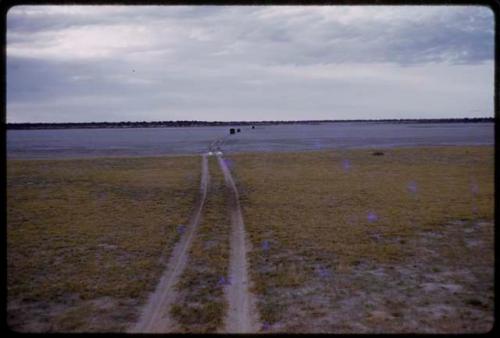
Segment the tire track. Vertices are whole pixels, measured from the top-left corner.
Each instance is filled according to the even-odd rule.
[[[246,255],[248,246],[246,239],[243,219],[240,206],[238,192],[230,171],[221,155],[217,155],[219,164],[224,176],[227,188],[231,191],[230,196],[231,220],[232,225],[229,274],[230,282],[226,289],[226,293],[228,301],[228,311],[225,320],[225,332],[232,333],[251,333],[256,332],[260,329],[254,296],[249,292],[250,281],[248,276],[247,261]]]
[[[200,189],[200,196],[191,219],[187,230],[173,249],[167,268],[161,278],[153,294],[150,295],[148,302],[144,308],[138,322],[128,331],[134,333],[163,333],[171,331],[173,323],[169,312],[172,304],[176,297],[176,291],[174,287],[178,281],[185,268],[188,259],[188,251],[200,220],[201,214],[206,197],[209,183],[208,162],[206,154],[202,155],[202,171]]]
[[[208,147],[208,151],[211,152],[221,151],[221,146],[226,142],[227,136],[226,134],[226,136],[219,138],[213,141]]]

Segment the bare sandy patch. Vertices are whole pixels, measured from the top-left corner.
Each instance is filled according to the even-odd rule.
[[[241,211],[238,192],[229,169],[222,156],[218,156],[219,165],[224,175],[226,184],[230,192],[230,203],[232,231],[231,236],[231,249],[229,274],[230,282],[226,289],[229,305],[226,319],[225,320],[225,332],[232,333],[250,333],[258,331],[259,327],[259,320],[254,297],[249,290],[251,285],[248,273],[248,266],[246,256],[248,243],[246,237],[245,228]]]

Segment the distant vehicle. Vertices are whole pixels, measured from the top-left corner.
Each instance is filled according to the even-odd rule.
[[[255,129],[255,126],[252,126],[252,129]]]
[[[241,131],[239,127],[237,130],[238,133]]]
[[[209,156],[213,155],[213,153],[214,152],[210,151],[208,153]]]
[[[217,151],[216,154],[217,155],[222,155],[222,152],[221,151]]]
[[[230,128],[230,134],[234,134],[235,133],[235,129],[234,128]]]

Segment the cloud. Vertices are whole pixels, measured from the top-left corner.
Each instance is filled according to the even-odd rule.
[[[415,117],[465,116],[475,109],[480,116],[493,115],[493,14],[487,7],[404,6],[186,6],[18,6],[9,10],[7,19],[7,121],[70,121],[198,119],[203,120],[353,118]]]
[[[195,7],[175,6],[144,7],[108,6],[21,6],[12,8],[8,16],[8,55],[45,58],[95,58],[116,57],[124,52],[160,50],[170,51],[180,57],[195,50],[216,54],[221,48],[229,56],[259,63],[325,63],[348,62],[392,62],[405,64],[448,61],[460,63],[475,63],[493,59],[493,16],[491,10],[485,7],[423,7],[418,6],[346,7],[341,6],[285,7],[230,7],[208,6]]]

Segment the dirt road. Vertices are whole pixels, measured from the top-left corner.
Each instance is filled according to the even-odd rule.
[[[176,294],[174,287],[185,268],[188,257],[188,251],[199,223],[208,188],[209,179],[207,155],[202,155],[202,170],[200,190],[200,196],[186,231],[174,248],[167,267],[154,293],[150,295],[149,301],[144,308],[138,322],[128,331],[135,333],[163,333],[170,332],[172,328],[172,322],[169,311]]]
[[[221,146],[226,142],[227,136],[220,138],[213,141],[208,147],[209,152],[214,152],[219,151],[221,150]]]
[[[230,284],[226,288],[226,292],[229,307],[226,315],[224,331],[228,333],[252,333],[259,331],[258,314],[256,308],[255,299],[249,291],[249,283],[246,253],[249,244],[246,242],[244,224],[239,201],[239,195],[230,171],[226,164],[222,155],[218,155],[218,159],[219,165],[224,175],[226,184],[230,192],[231,222],[232,226],[229,277]]]

